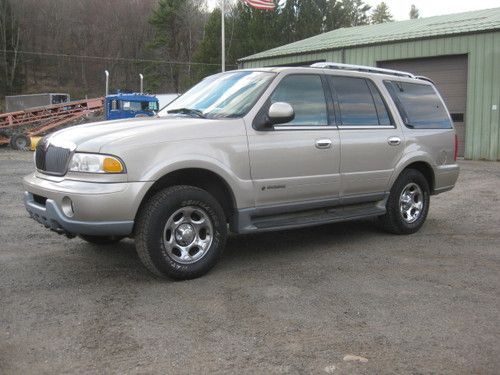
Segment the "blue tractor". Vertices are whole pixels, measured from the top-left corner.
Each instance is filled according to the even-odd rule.
[[[117,94],[105,96],[105,110],[106,120],[111,120],[128,118],[154,116],[159,111],[159,102],[156,96],[136,93],[117,93]]]

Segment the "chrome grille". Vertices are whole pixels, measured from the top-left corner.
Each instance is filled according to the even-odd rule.
[[[64,175],[66,172],[68,162],[71,154],[71,150],[66,148],[58,147],[50,144],[49,143],[47,147],[47,140],[43,138],[38,144],[36,148],[35,161],[36,167],[39,171],[44,172],[49,174],[60,175]]]

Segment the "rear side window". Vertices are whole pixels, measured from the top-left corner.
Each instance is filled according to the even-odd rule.
[[[443,103],[433,86],[421,84],[393,81],[384,81],[385,85],[396,104],[403,120],[406,125],[412,128],[452,128],[452,123]]]
[[[378,90],[372,82],[362,78],[338,76],[329,76],[338,100],[340,112],[340,121],[342,125],[356,126],[369,125],[391,125],[391,121],[384,102],[382,99]]]
[[[295,119],[285,125],[311,125],[315,126],[328,124],[327,117],[327,111],[325,95],[320,75],[309,75],[293,74],[285,77],[279,84],[271,96],[271,103],[280,102],[287,102],[293,107],[295,114]]]

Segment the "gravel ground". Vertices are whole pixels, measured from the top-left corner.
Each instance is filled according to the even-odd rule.
[[[77,239],[70,240],[49,231],[28,218],[21,201],[22,195],[21,177],[32,170],[32,154],[0,149],[0,374],[61,373],[235,373],[346,374],[403,373],[499,374],[500,368],[500,163],[463,161],[459,182],[453,191],[433,198],[427,223],[419,233],[409,236],[386,235],[368,222],[355,222],[306,229],[230,238],[224,258],[212,272],[196,281],[175,282],[153,278],[140,264],[131,239],[109,247],[98,248]]]

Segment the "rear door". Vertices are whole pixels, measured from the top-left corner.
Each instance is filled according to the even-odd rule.
[[[359,77],[329,75],[328,77],[336,102],[337,121],[341,143],[341,160],[340,171],[342,180],[340,195],[345,200],[349,199],[376,200],[380,199],[388,188],[389,181],[402,154],[404,146],[403,132],[396,125],[376,84],[370,79]]]
[[[256,206],[262,206],[281,204],[293,204],[310,200],[338,199],[340,186],[340,147],[338,131],[329,115],[328,107],[332,102],[329,90],[325,90],[327,83],[320,74],[301,74],[287,74],[279,82],[261,111],[267,111],[272,102],[287,102],[294,108],[295,118],[288,123],[276,125],[272,129],[262,130],[248,129],[248,136],[252,178],[254,183]]]

